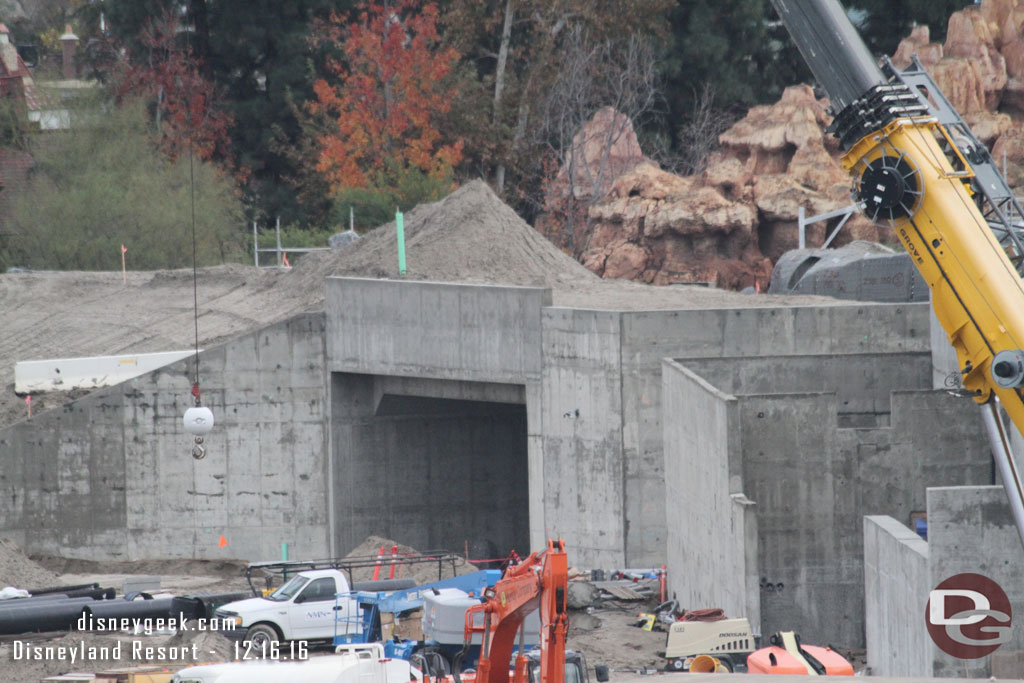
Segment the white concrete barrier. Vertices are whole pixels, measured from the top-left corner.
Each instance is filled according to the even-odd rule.
[[[17,362],[15,368],[15,392],[21,394],[51,391],[65,391],[81,388],[94,388],[114,385],[175,362],[196,353],[192,350],[166,352],[30,361]]]

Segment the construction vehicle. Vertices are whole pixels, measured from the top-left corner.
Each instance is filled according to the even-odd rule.
[[[1009,439],[998,408],[1000,403],[1018,429],[1024,432],[1024,295],[1024,245],[1020,205],[998,187],[1003,180],[983,145],[977,141],[934,84],[921,78],[922,68],[901,73],[887,61],[884,75],[837,0],[771,0],[813,74],[829,96],[834,119],[830,127],[844,151],[842,166],[854,177],[854,196],[868,218],[892,228],[931,290],[932,307],[957,355],[963,393],[978,402],[1018,530],[1024,542],[1024,488],[1009,446]]]
[[[335,560],[294,561],[252,563],[246,567],[246,577],[255,597],[224,604],[214,612],[223,634],[233,640],[244,640],[251,652],[269,652],[280,642],[300,640],[335,641],[339,635],[359,634],[362,611],[354,596],[359,590],[381,594],[415,587],[415,580],[390,578],[378,581],[356,582],[351,581],[355,569],[381,566],[382,559],[379,555]],[[450,553],[438,551],[388,559],[387,564],[394,568],[420,563],[437,563],[439,579],[444,565],[451,562],[453,574],[458,557]],[[285,583],[263,595],[253,582],[254,573],[264,573],[268,587],[278,579]],[[477,585],[472,579],[466,585]],[[344,629],[339,633],[339,623]],[[368,642],[358,639],[354,642]]]
[[[730,672],[744,672],[746,668],[746,659],[757,647],[755,637],[746,618],[737,618],[715,621],[676,621],[669,626],[666,642],[665,656],[668,660],[667,671],[692,671],[695,658],[709,654]]]
[[[170,679],[170,683],[280,683],[284,681],[302,681],[306,683],[364,683],[369,680],[375,683],[406,683],[422,681],[422,674],[407,661],[385,657],[383,645],[376,643],[338,646],[334,655],[324,655],[300,661],[281,661],[261,659],[247,661],[194,666],[180,670]]]
[[[519,564],[510,566],[501,580],[485,591],[483,603],[468,608],[465,613],[464,643],[463,654],[468,653],[474,640],[479,636],[480,652],[475,672],[471,674],[461,672],[461,660],[455,663],[452,674],[456,683],[509,683],[510,677],[513,683],[589,683],[586,660],[581,653],[567,653],[566,644],[568,621],[566,602],[568,582],[568,564],[563,540],[548,540],[546,551],[532,553]],[[522,646],[525,616],[539,608],[541,625],[539,647],[527,653]],[[513,667],[512,656],[518,637],[520,645]]]
[[[760,649],[750,655],[747,659],[748,672],[758,674],[793,675],[854,675],[853,667],[844,657],[829,647],[821,647],[802,644],[799,635],[792,632],[780,632],[771,636],[769,647]]]

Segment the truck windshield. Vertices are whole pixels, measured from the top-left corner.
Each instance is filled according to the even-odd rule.
[[[310,580],[306,577],[300,576],[296,576],[267,596],[268,599],[276,601],[286,601],[290,599],[301,590],[301,588]]]

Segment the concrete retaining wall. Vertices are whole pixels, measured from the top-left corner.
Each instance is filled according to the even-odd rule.
[[[861,304],[768,308],[627,312],[621,313],[622,435],[622,456],[624,471],[625,548],[623,560],[632,566],[658,566],[665,560],[664,549],[669,536],[662,502],[665,498],[665,455],[662,445],[662,358],[708,358],[735,357],[757,359],[768,356],[786,356],[816,354],[913,353],[929,351],[928,307],[923,304]]]
[[[1006,592],[1011,604],[1013,615],[1011,639],[990,656],[971,660],[959,660],[934,648],[933,668],[929,675],[941,677],[971,677],[1024,677],[1024,631],[1018,625],[1024,610],[1024,551],[1002,486],[929,488],[927,498],[930,589],[951,576],[961,573],[979,573],[995,581]]]
[[[678,363],[666,359],[664,366],[665,453],[674,455],[665,461],[666,509],[669,528],[667,551],[668,561],[668,590],[687,610],[721,606],[730,617],[746,616],[757,633],[760,627],[760,606],[756,509],[743,493],[738,400],[720,391]]]
[[[868,664],[873,674],[884,675],[1019,679],[1024,676],[1024,635],[1016,622],[1024,607],[1024,552],[1002,486],[952,486],[927,489],[928,543],[898,522],[885,516],[865,518],[865,569],[868,628]],[[956,659],[942,652],[930,639],[924,619],[930,591],[944,580],[961,573],[979,573],[998,583],[1010,599],[1012,615],[1011,639],[988,656],[974,659]],[[965,635],[977,638],[985,635],[971,632]]]
[[[991,464],[975,411],[942,391],[895,391],[915,384],[924,390],[930,382],[928,353],[802,356],[753,359],[689,359],[676,361],[726,395],[735,396],[737,419],[724,444],[701,446],[707,457],[722,457],[736,447],[742,470],[742,485],[698,490],[685,499],[666,494],[666,504],[679,519],[692,516],[731,493],[742,492],[756,504],[761,624],[762,634],[788,629],[815,634],[817,640],[852,647],[864,646],[864,581],[862,559],[862,516],[885,513],[909,522],[911,513],[924,511],[926,484],[989,483],[992,479]],[[680,409],[693,415],[688,420],[705,419],[720,399],[690,391],[690,404]],[[686,450],[666,452],[666,459],[691,457]],[[666,377],[666,391],[680,376]],[[671,535],[681,531],[671,527],[669,547],[676,547]],[[699,582],[718,580],[716,575],[705,575]]]
[[[328,365],[331,371],[387,377],[419,377],[450,381],[503,383],[522,386],[526,398],[530,545],[537,548],[550,536],[564,536],[576,549],[575,563],[593,567],[650,566],[664,563],[667,538],[661,412],[661,362],[664,357],[766,356],[815,353],[916,352],[928,350],[927,307],[919,304],[874,304],[810,307],[630,312],[577,310],[550,306],[550,292],[540,289],[339,278],[327,279]]]
[[[202,403],[213,410],[217,427],[207,438],[207,458],[196,462],[191,455],[191,438],[183,429],[182,416],[191,403],[190,389],[194,372],[194,359],[179,362],[118,385],[92,393],[57,410],[39,414],[0,433],[0,529],[29,551],[87,559],[217,558],[272,559],[279,557],[282,541],[290,544],[293,556],[321,556],[328,551],[327,493],[324,486],[328,435],[326,415],[327,396],[324,366],[324,315],[308,313],[201,353]],[[221,534],[229,543],[219,548]]]
[[[886,516],[866,516],[864,522],[865,623],[868,665],[873,675],[886,676],[917,676],[930,675],[934,647],[923,621],[931,583],[928,561],[929,553],[928,545],[921,537],[893,518]]]

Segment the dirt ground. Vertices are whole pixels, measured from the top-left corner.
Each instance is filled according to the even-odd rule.
[[[35,683],[44,677],[74,671],[96,672],[126,666],[157,664],[174,669],[201,662],[228,661],[236,657],[233,643],[217,633],[191,631],[172,635],[168,633],[134,636],[123,634],[100,635],[87,633],[53,634],[22,640],[20,659],[15,660],[15,647],[11,637],[0,637],[0,680],[4,683]],[[653,601],[643,602],[600,602],[589,610],[570,611],[569,647],[584,653],[590,667],[603,664],[609,667],[613,681],[630,674],[656,672],[664,669],[665,631],[645,631],[635,626],[638,613],[652,610]],[[160,575],[162,590],[176,594],[240,591],[248,589],[243,573],[244,564],[235,562],[186,560],[100,563],[49,557],[36,557],[29,565],[36,568],[24,574],[35,579],[52,578],[56,586],[94,582],[120,590],[126,577],[143,575]],[[25,660],[25,643],[45,647],[79,649],[94,647],[101,654],[118,642],[122,644],[119,658],[104,657],[72,662],[68,650],[62,656]],[[372,537],[354,551],[355,555],[373,554],[384,543],[389,549],[393,541]],[[864,652],[841,650],[860,672],[865,668]],[[0,551],[6,547],[8,561],[16,557],[17,549],[12,544],[0,545]],[[330,647],[313,647],[310,656],[330,653]],[[472,571],[472,566],[467,564],[459,572]]]
[[[146,635],[74,633],[48,634],[22,639],[17,647],[12,637],[0,637],[0,682],[5,683],[34,683],[44,677],[74,671],[94,672],[119,667],[146,664],[159,664],[174,668],[203,661],[226,661],[235,658],[234,645],[218,633],[185,632],[172,636],[169,632]],[[125,578],[136,576],[160,576],[162,592],[173,594],[228,592],[248,590],[242,562],[193,560],[98,562],[43,556],[26,558],[13,543],[3,540],[0,544],[0,584],[21,583],[35,587],[92,583],[115,588],[120,596]],[[664,650],[665,633],[646,632],[633,626],[642,603],[620,604],[605,603],[595,607],[591,613],[576,611],[571,614],[569,647],[583,652],[590,666],[605,664],[613,672],[640,672],[662,667],[660,652]],[[371,536],[349,555],[357,556],[375,555],[383,544],[389,553],[394,541]],[[26,659],[27,645],[66,649],[60,653],[38,659]],[[419,568],[408,575],[421,580],[432,580],[437,569]],[[96,655],[86,661],[72,660],[71,651],[76,649]],[[122,643],[118,658],[106,656],[118,642]],[[456,568],[459,573],[474,571],[475,567],[467,563]],[[331,652],[329,647],[312,648],[312,656]],[[399,553],[414,552],[412,548],[399,544]],[[188,649],[192,642],[198,643],[194,650]]]

